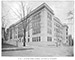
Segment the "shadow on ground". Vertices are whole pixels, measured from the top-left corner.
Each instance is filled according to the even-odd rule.
[[[4,43],[3,43],[2,46],[2,48],[9,48],[18,47],[10,44]]]

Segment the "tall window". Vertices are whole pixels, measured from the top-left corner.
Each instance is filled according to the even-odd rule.
[[[28,39],[28,43],[30,41],[29,37]]]
[[[66,35],[68,35],[68,32],[66,32]]]
[[[40,21],[41,20],[40,17],[40,13],[38,13],[38,14],[33,16],[32,27],[32,32],[33,36],[35,34],[37,34],[41,32],[41,28]]]
[[[52,26],[52,17],[50,13],[47,13],[47,33],[52,34],[52,28],[51,30]]]
[[[14,37],[16,40],[17,36],[17,27],[15,27],[14,30]]]
[[[65,38],[68,39],[68,37]]]
[[[23,33],[23,27],[21,23],[19,26],[18,24],[18,38],[23,36],[24,31]]]
[[[47,23],[48,27],[52,27],[52,18],[51,14],[47,13]]]
[[[47,41],[52,41],[52,37],[47,37]]]
[[[50,18],[48,19],[52,20],[52,17],[50,13],[47,13],[47,18]]]
[[[10,29],[10,39],[12,39],[12,29]]]
[[[30,26],[29,24],[27,28],[28,28],[27,32],[28,30],[28,37],[30,37],[30,30],[29,32],[30,28]]]
[[[65,30],[68,31],[68,29]]]

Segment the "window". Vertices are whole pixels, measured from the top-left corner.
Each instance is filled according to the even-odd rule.
[[[68,35],[68,32],[66,32],[66,35]]]
[[[30,23],[29,23],[26,30],[28,33],[28,37],[30,37],[30,30],[31,28]],[[28,20],[29,20],[29,19],[28,18]]]
[[[40,37],[33,37],[32,40],[32,42],[40,42],[41,41]]]
[[[52,17],[48,12],[47,14],[47,23],[48,27],[52,27]]]
[[[12,29],[10,29],[10,39],[12,39]]]
[[[68,29],[65,30],[68,31]]]
[[[39,36],[39,41],[41,41],[41,38]]]
[[[14,27],[14,37],[16,40],[17,36],[17,27]]]
[[[23,29],[23,25],[21,24],[19,25],[18,26],[18,38],[23,36],[23,32],[24,34]]]
[[[40,12],[36,14],[35,14],[32,19],[35,20],[40,18]]]
[[[49,18],[49,20],[52,20],[52,18],[51,14],[47,13],[47,18]]]
[[[30,37],[30,32],[28,30],[28,37]]]
[[[33,37],[32,40],[32,42],[37,42],[37,37]]]
[[[47,41],[52,41],[52,37],[47,37]]]
[[[28,43],[30,41],[29,37],[28,39]]]
[[[29,33],[28,36],[29,37],[30,37]]]
[[[65,38],[68,39],[68,37]]]

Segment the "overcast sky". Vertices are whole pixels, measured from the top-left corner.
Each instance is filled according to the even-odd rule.
[[[40,1],[35,2],[37,1],[31,1],[27,2],[29,1],[27,0],[25,3],[26,6],[31,8],[33,10],[34,9],[43,3],[49,4],[48,5],[54,12],[55,16],[59,18],[63,24],[64,23],[68,21],[66,21],[67,15],[67,13],[72,10],[74,9],[74,2],[72,0],[70,1],[55,1],[57,0],[53,1],[49,0],[51,1],[48,0]],[[5,1],[3,6],[5,7],[1,7],[4,9],[3,12],[5,16],[7,13],[4,12],[7,12],[9,9],[10,11],[8,15],[7,15],[7,19],[10,20],[9,26],[14,23],[18,21],[20,19],[18,19],[16,15],[15,17],[15,15],[11,9],[11,8],[18,14],[16,10],[19,10],[19,2],[17,1],[18,2],[13,1],[9,2],[6,1],[6,3]],[[72,34],[72,36],[74,32],[72,31],[74,31],[73,24],[71,25],[70,23],[69,28],[69,34]],[[72,22],[74,21],[69,21]]]

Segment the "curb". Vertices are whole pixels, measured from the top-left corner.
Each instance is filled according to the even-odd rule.
[[[33,48],[29,48],[25,47],[26,48],[2,48],[3,53],[5,51],[14,51],[25,50],[33,50]]]

